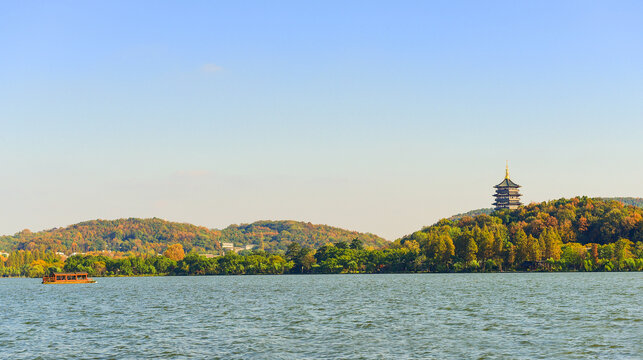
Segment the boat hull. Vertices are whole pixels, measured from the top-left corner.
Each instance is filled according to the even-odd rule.
[[[43,276],[42,280],[42,284],[73,284],[92,283],[97,282],[91,278],[89,278],[87,272],[81,272],[79,273],[54,273],[47,276]]]
[[[67,281],[43,281],[42,284],[73,284],[92,283],[96,283],[96,281],[94,280],[71,280]]]

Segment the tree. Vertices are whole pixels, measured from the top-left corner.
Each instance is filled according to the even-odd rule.
[[[301,257],[300,261],[302,268],[303,271],[308,272],[312,269],[313,266],[316,262],[313,251],[308,251],[305,255]]]
[[[461,237],[459,241],[461,247],[460,254],[461,259],[468,263],[476,260],[476,255],[478,251],[478,247],[472,232],[467,230],[461,234]]]
[[[528,261],[536,261],[540,260],[541,256],[541,253],[539,244],[538,240],[531,235],[529,235],[527,239],[527,247]]]
[[[402,247],[406,248],[412,251],[418,251],[420,250],[420,246],[418,242],[415,240],[407,240],[403,243]]]
[[[558,260],[560,259],[561,253],[562,240],[555,228],[546,228],[541,234],[539,238],[539,243],[541,246],[543,260],[549,259]]]
[[[565,244],[562,248],[561,259],[563,263],[570,267],[574,269],[580,270],[586,255],[586,250],[584,246],[580,244],[576,243]]]
[[[515,259],[517,264],[520,265],[524,262],[529,260],[528,239],[526,234],[523,229],[518,229],[514,235],[513,241],[515,245],[516,249],[515,253]]]
[[[185,256],[185,253],[182,245],[177,243],[177,244],[170,245],[163,254],[166,257],[172,260],[177,261],[183,260]]]
[[[288,245],[285,255],[286,255],[286,259],[293,261],[297,259],[300,255],[302,248],[300,244],[295,242],[293,242]]]
[[[292,272],[301,273],[309,271],[315,262],[312,249],[305,247],[293,242],[294,243],[289,244],[286,253],[286,259],[292,263]]]
[[[347,249],[349,248],[349,244],[345,241],[340,241],[336,243],[335,244],[336,248],[341,249]]]
[[[433,269],[448,268],[451,258],[454,256],[455,248],[452,240],[447,231],[441,231],[440,233],[436,232],[429,233],[427,238],[425,255],[432,265]],[[409,247],[409,250],[413,251],[414,250]],[[405,245],[410,242],[408,240]],[[414,243],[416,241],[410,241]]]
[[[364,249],[363,248],[363,243],[360,239],[356,237],[351,241],[350,246],[351,249],[360,250]]]
[[[506,260],[507,266],[511,267],[515,264],[516,254],[516,248],[513,244],[509,243],[507,248],[506,251]]]
[[[632,244],[630,240],[626,239],[619,239],[614,245],[614,256],[615,260],[619,262],[624,260],[624,259],[632,257],[630,253],[629,249],[631,245]]]
[[[598,264],[598,245],[595,243],[592,244],[591,252],[592,260],[595,265]]]
[[[483,272],[486,268],[486,260],[491,259],[494,254],[494,241],[493,234],[489,231],[486,225],[484,228],[474,227],[474,237],[478,247],[478,259],[480,259],[483,265]]]
[[[502,253],[505,243],[508,239],[507,234],[507,227],[501,224],[496,224],[492,226],[491,231],[493,235],[494,241],[493,248],[493,252],[496,257],[500,257]]]

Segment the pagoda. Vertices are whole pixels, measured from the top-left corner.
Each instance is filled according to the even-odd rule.
[[[495,202],[492,204],[495,206],[495,210],[510,209],[515,209],[522,205],[519,197],[523,195],[518,192],[519,185],[510,180],[509,175],[508,167],[508,163],[507,163],[505,179],[499,184],[494,186],[497,192],[493,195],[495,198]]]

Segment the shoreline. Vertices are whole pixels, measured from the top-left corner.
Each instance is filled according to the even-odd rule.
[[[370,273],[366,272],[356,273],[297,273],[271,274],[146,274],[124,275],[91,275],[92,278],[128,278],[151,277],[205,277],[203,276],[220,277],[251,276],[304,276],[327,275],[341,276],[352,275],[393,275],[416,274],[427,274],[425,275],[439,274],[518,274],[569,273],[643,273],[643,271],[587,271],[571,270],[569,271],[498,271],[476,272],[390,272]],[[0,279],[17,279],[21,278],[28,279],[42,279],[42,277],[14,276],[0,276]]]

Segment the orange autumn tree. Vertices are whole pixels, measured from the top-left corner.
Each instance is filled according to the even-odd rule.
[[[182,245],[177,243],[177,244],[170,245],[165,251],[163,254],[166,257],[172,260],[177,261],[181,260],[185,257],[185,253]]]

